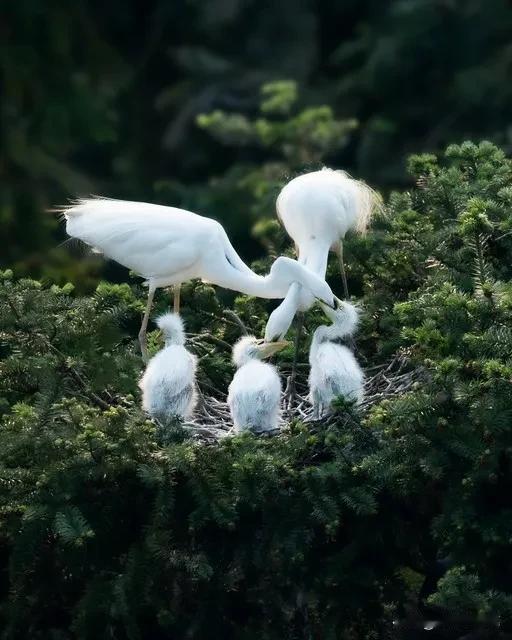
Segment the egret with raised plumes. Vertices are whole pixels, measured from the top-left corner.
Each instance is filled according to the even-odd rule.
[[[233,349],[233,361],[237,369],[229,388],[227,400],[235,428],[238,432],[248,430],[256,433],[276,431],[279,427],[281,392],[281,382],[276,368],[272,365],[261,360],[269,357],[290,343],[283,341],[267,343],[252,336],[244,336],[235,345]]]
[[[161,330],[166,344],[149,362],[139,384],[142,391],[142,406],[149,415],[165,426],[174,418],[187,419],[191,417],[197,401],[196,382],[196,357],[185,348],[185,336],[183,323],[179,315],[174,313],[166,313],[157,318],[156,323]]]
[[[310,347],[309,358],[310,365],[309,384],[309,399],[313,407],[315,417],[320,418],[331,406],[334,399],[340,397],[358,404],[362,402],[364,395],[364,374],[352,352],[346,345],[339,344],[335,341],[354,335],[358,324],[358,310],[354,305],[336,299],[338,308],[334,310],[322,304],[325,313],[333,321],[330,326],[322,325],[315,330]]]
[[[153,204],[95,198],[81,200],[62,211],[66,219],[66,229],[69,235],[80,240],[106,256],[129,268],[146,279],[148,287],[148,300],[139,335],[139,339],[143,356],[147,361],[146,331],[153,299],[156,288],[174,286],[179,290],[180,284],[194,278],[247,294],[265,298],[284,298],[292,283],[297,282],[313,295],[329,305],[333,304],[332,292],[324,280],[296,261],[284,257],[276,258],[267,276],[256,275],[241,259],[233,248],[223,227],[216,221],[181,209]],[[175,312],[180,307],[176,303]]]
[[[363,182],[353,179],[344,172],[325,168],[321,170],[300,175],[284,186],[277,199],[277,214],[280,221],[295,244],[298,255],[298,262],[325,280],[329,251],[337,252],[343,281],[344,295],[348,298],[348,290],[343,262],[343,239],[350,229],[362,234],[366,229],[373,213],[379,205],[380,197]],[[307,311],[315,302],[315,298],[296,281],[290,288],[284,300],[273,312],[268,321],[265,332],[265,339],[269,341],[284,338],[297,312]]]

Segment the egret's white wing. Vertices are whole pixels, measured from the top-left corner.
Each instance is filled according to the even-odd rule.
[[[185,210],[153,204],[103,199],[90,199],[81,201],[63,212],[67,220],[66,229],[68,233],[100,251],[108,257],[148,278],[160,278],[189,269],[198,261],[206,243],[223,228],[214,221]]]

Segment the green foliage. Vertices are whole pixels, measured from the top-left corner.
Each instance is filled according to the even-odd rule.
[[[512,617],[512,598],[501,593],[490,590],[483,592],[480,586],[480,581],[477,575],[467,573],[464,567],[458,567],[448,571],[440,580],[438,592],[430,598],[432,604],[443,607],[463,617],[469,617],[473,616],[480,620],[502,623]]]
[[[465,144],[447,148],[448,166],[440,166],[430,160],[410,163],[421,171],[419,191],[411,198],[420,216],[427,216],[432,226],[431,235],[422,237],[414,257],[419,285],[404,301],[395,303],[393,313],[397,320],[393,330],[399,331],[402,348],[429,373],[429,385],[394,402],[382,405],[369,421],[374,428],[382,428],[389,438],[385,457],[366,461],[390,480],[400,493],[416,492],[421,498],[417,505],[431,523],[432,535],[440,552],[450,557],[453,566],[431,601],[456,613],[464,605],[467,614],[510,621],[509,590],[502,569],[510,560],[510,530],[512,512],[505,486],[510,477],[510,456],[512,448],[509,425],[512,418],[512,355],[508,329],[512,321],[512,273],[509,258],[512,247],[506,234],[511,214],[501,195],[512,177],[512,163],[490,144]]]
[[[1,631],[5,640],[93,638],[342,638],[348,640],[394,637],[392,619],[407,619],[411,602],[430,618],[445,620],[434,632],[450,640],[474,630],[494,638],[511,631],[510,536],[512,328],[512,188],[511,161],[491,143],[451,145],[443,155],[438,150],[456,138],[484,136],[510,150],[510,10],[506,2],[280,2],[269,10],[265,3],[149,1],[141,12],[133,3],[39,3],[31,0],[10,3],[3,13],[0,64],[2,72],[0,218],[2,245],[2,271],[0,286],[0,490]],[[392,193],[368,236],[347,238],[344,250],[350,291],[364,306],[357,356],[370,367],[399,356],[424,373],[411,393],[375,404],[362,422],[340,401],[334,426],[313,432],[293,421],[289,433],[270,441],[244,436],[203,448],[174,430],[166,444],[140,410],[137,381],[141,368],[136,339],[145,293],[138,286],[97,284],[100,277],[118,281],[126,275],[113,265],[69,253],[56,217],[40,212],[71,197],[93,193],[177,205],[221,219],[236,247],[263,274],[274,256],[292,251],[275,218],[275,196],[288,177],[326,162],[387,189],[406,184],[409,190]],[[218,294],[210,286],[190,282],[182,291],[190,345],[200,359],[200,388],[225,391],[231,377],[230,347],[240,334],[240,321],[261,336],[270,307],[262,300]],[[417,186],[405,182],[403,155],[416,148],[428,152],[409,158],[408,169]],[[333,288],[342,293],[335,261],[327,271]],[[305,319],[310,333],[323,319],[313,311]],[[166,292],[157,293],[156,313],[169,307]],[[161,335],[151,332],[150,350],[161,347]],[[279,357],[284,372],[293,354],[289,350]],[[306,341],[298,358],[306,362]]]
[[[327,154],[345,145],[347,141],[347,134],[357,127],[356,120],[335,120],[331,107],[325,106],[304,109],[295,115],[291,115],[291,110],[297,99],[297,88],[294,82],[282,81],[263,85],[261,90],[262,98],[260,106],[261,112],[274,118],[259,117],[253,121],[241,114],[232,114],[216,111],[208,115],[204,114],[198,117],[198,125],[227,145],[247,145],[251,144],[279,150],[291,167],[318,162]]]
[[[370,0],[303,3],[285,0],[270,8],[254,0],[173,3],[166,0],[147,0],[142,11],[136,2],[69,3],[58,0],[49,7],[35,0],[5,3],[0,51],[2,78],[0,185],[1,268],[15,265],[19,275],[46,278],[61,285],[71,279],[82,292],[93,292],[99,276],[120,280],[123,274],[110,265],[75,259],[58,243],[65,239],[55,217],[40,213],[75,197],[95,193],[107,196],[161,202],[213,215],[226,224],[237,248],[250,259],[258,257],[249,233],[248,211],[273,215],[275,190],[284,178],[311,163],[325,162],[346,169],[377,187],[391,188],[405,183],[403,156],[416,148],[434,152],[455,139],[484,137],[510,148],[509,105],[511,100],[509,36],[512,16],[507,1],[429,2],[422,0],[376,3]],[[217,113],[217,123],[205,130],[195,125],[199,115]],[[220,127],[230,144],[221,151],[210,135]],[[252,193],[267,188],[270,195],[256,212]],[[250,177],[248,169],[265,162],[272,175]],[[228,171],[231,180],[218,179]]]
[[[177,426],[166,441],[140,410],[136,384],[141,368],[136,339],[144,295],[136,286],[100,284],[90,297],[77,296],[71,285],[51,286],[2,272],[0,281],[0,555],[4,568],[0,614],[5,640],[21,638],[269,638],[393,638],[407,621],[411,604],[428,619],[439,620],[438,637],[453,640],[472,629],[496,638],[512,629],[510,578],[512,514],[509,486],[512,480],[512,238],[510,228],[512,162],[497,148],[487,143],[450,145],[443,157],[415,156],[408,162],[418,185],[407,193],[394,193],[368,236],[346,239],[350,289],[361,299],[364,310],[357,356],[370,367],[399,356],[423,374],[410,392],[376,403],[362,416],[340,401],[330,424],[312,427],[293,421],[279,437],[263,439],[247,434],[206,446],[191,440]],[[263,330],[267,309],[265,302],[241,295],[234,300],[235,316],[209,285],[189,283],[182,294],[190,346],[200,358],[200,387],[225,392],[231,376],[230,347],[241,333],[240,320],[255,334]],[[284,243],[273,223],[261,222],[256,232],[270,252],[281,252]],[[157,312],[170,304],[166,292],[158,292]],[[309,329],[322,320],[317,312],[310,312]],[[162,338],[154,330],[150,347],[158,349]],[[334,287],[339,285],[335,270],[329,269]],[[283,368],[292,355],[283,353]]]
[[[277,114],[288,115],[292,107],[297,100],[297,84],[293,81],[276,81],[264,85],[261,90],[262,95],[265,99],[261,104],[261,112],[269,114]]]
[[[49,409],[38,402],[14,405],[0,424],[3,446],[0,456],[2,544],[9,553],[10,598],[3,612],[6,638],[67,634],[69,629],[79,638],[166,637],[176,635],[240,637],[240,627],[249,624],[246,637],[294,637],[306,623],[312,634],[323,628],[326,615],[332,628],[363,630],[375,627],[374,616],[385,615],[377,601],[384,591],[391,595],[398,586],[392,565],[374,566],[372,559],[396,545],[393,522],[389,521],[376,540],[362,536],[382,510],[376,486],[365,474],[353,470],[361,456],[375,447],[375,442],[361,437],[361,427],[354,423],[346,430],[335,427],[313,433],[299,426],[288,436],[265,440],[243,435],[210,448],[185,441],[162,449],[157,443],[155,429],[126,396],[117,395],[106,409],[70,390],[62,390]],[[339,578],[346,572],[358,577],[353,584]],[[342,612],[337,603],[346,601]]]

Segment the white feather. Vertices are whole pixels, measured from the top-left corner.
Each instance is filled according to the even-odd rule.
[[[169,312],[161,315],[156,319],[156,323],[162,332],[163,335],[166,342],[177,345],[185,345],[185,337],[184,324],[179,314]]]
[[[380,206],[380,197],[367,185],[350,177],[346,172],[325,168],[321,170],[300,175],[284,186],[277,199],[277,215],[298,249],[298,261],[320,277],[325,278],[330,250],[338,250],[347,232],[351,230],[361,233],[365,232],[373,214]],[[285,299],[273,312],[269,318],[265,332],[265,340],[271,341],[282,337],[286,334],[297,311],[306,311],[316,302],[314,296],[298,284],[294,284],[289,289]]]
[[[249,430],[256,432],[273,431],[279,428],[280,412],[281,382],[276,368],[268,363],[261,362],[258,358],[255,346],[257,340],[253,337],[244,337],[235,346],[233,352],[233,359],[238,368],[229,387],[228,397],[227,401],[230,409],[235,428],[238,432]]]
[[[151,359],[139,383],[142,393],[142,406],[149,415],[164,424],[168,423],[172,418],[179,417],[187,419],[191,416],[197,401],[196,384],[195,379],[196,375],[197,361],[196,357],[183,346],[184,342],[183,322],[176,314],[167,313],[157,319],[157,324],[161,328],[166,340],[166,346]]]
[[[223,228],[218,222],[185,210],[159,205],[97,198],[80,200],[72,206],[63,210],[68,234],[81,240],[106,256],[131,269],[148,280],[153,288],[170,286],[196,278],[251,295],[267,298],[284,298],[291,283],[297,281],[329,304],[332,302],[332,292],[324,280],[290,259],[281,257],[276,260],[269,275],[265,277],[256,274],[245,265],[232,246]]]
[[[350,349],[344,345],[337,344],[333,341],[353,334],[357,328],[358,318],[358,309],[349,303],[343,303],[337,311],[326,310],[334,323],[330,326],[321,325],[314,333],[309,354],[310,367],[309,382],[309,399],[314,408],[315,414],[319,417],[328,410],[337,397],[342,397],[357,404],[361,403],[364,397],[364,374],[356,359]]]
[[[314,357],[310,358],[311,367],[309,376],[310,398],[311,404],[327,409],[338,396],[350,401],[354,401],[358,404],[362,402],[364,395],[364,375],[352,352],[345,346],[329,342],[319,345]]]
[[[290,181],[281,191],[277,200],[277,213],[288,233],[297,244],[307,246],[316,241],[329,242],[329,249],[351,229],[361,233],[365,232],[373,213],[380,204],[380,197],[363,182],[351,178],[346,172],[325,168],[319,171],[303,174]]]
[[[64,211],[67,233],[81,240],[149,280],[161,281],[168,285],[202,275],[197,270],[203,253],[217,243],[223,245],[224,231],[218,223],[185,210],[153,204],[105,199],[86,199]],[[184,241],[190,234],[192,230],[196,239],[193,243]]]

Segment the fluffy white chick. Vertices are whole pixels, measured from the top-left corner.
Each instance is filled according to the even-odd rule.
[[[281,389],[281,382],[276,368],[272,364],[261,362],[263,358],[269,357],[290,343],[283,341],[267,343],[252,336],[245,336],[236,343],[233,349],[233,362],[237,366],[237,370],[229,387],[228,403],[235,428],[239,432],[249,430],[256,433],[273,431],[279,429]]]
[[[195,380],[197,364],[196,357],[185,348],[185,336],[183,323],[179,315],[174,313],[166,313],[157,318],[156,322],[163,334],[165,341],[165,346],[149,362],[139,384],[142,391],[142,406],[149,415],[165,425],[172,419],[177,417],[185,419],[189,418],[193,412],[197,401],[196,384]]]
[[[320,417],[329,409],[334,399],[340,396],[350,401],[355,401],[357,405],[362,402],[364,395],[364,374],[352,352],[346,345],[336,343],[336,340],[351,336],[355,333],[358,323],[358,309],[351,304],[336,299],[337,307],[334,311],[325,305],[321,305],[325,313],[332,321],[331,326],[323,325],[315,330],[311,344],[309,356],[310,365],[309,384],[309,399],[314,409],[315,416]]]

